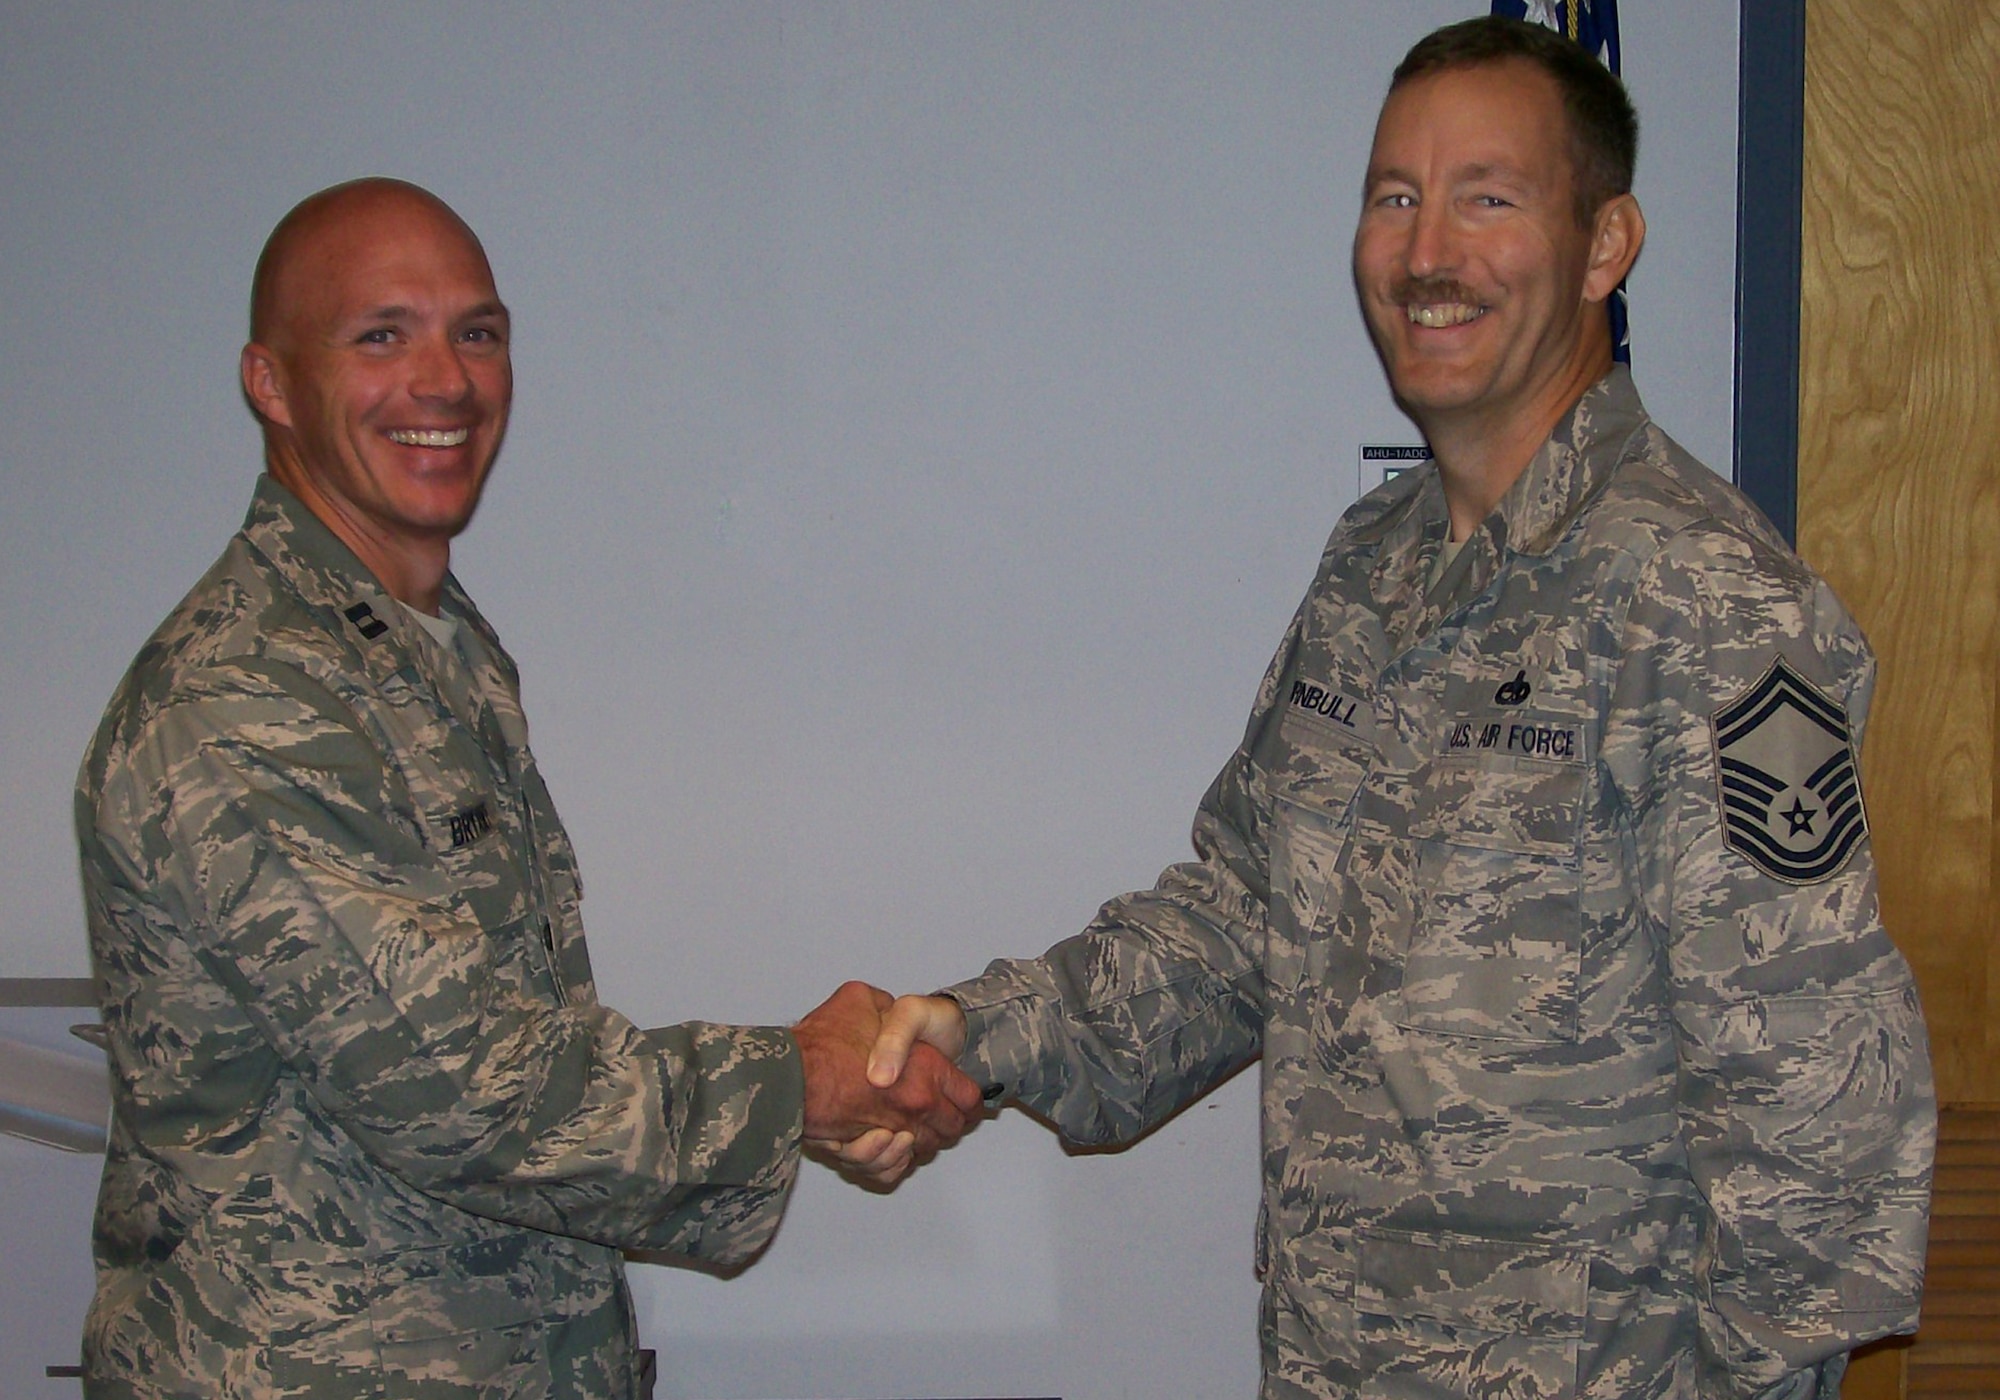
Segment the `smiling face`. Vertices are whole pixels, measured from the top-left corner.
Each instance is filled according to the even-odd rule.
[[[260,273],[253,342],[243,352],[243,387],[265,423],[268,468],[368,564],[395,596],[413,560],[444,558],[450,539],[468,524],[504,435],[512,393],[507,317],[479,243],[449,209],[420,190],[388,182],[366,182],[317,196],[281,226]]]
[[[1604,204],[1588,228],[1577,222],[1569,130],[1557,84],[1530,61],[1511,59],[1416,77],[1391,91],[1378,122],[1353,254],[1354,275],[1366,319],[1398,401],[1429,437],[1464,429],[1538,443],[1586,388],[1610,368],[1611,344],[1602,304],[1636,256],[1637,207],[1626,194]]]

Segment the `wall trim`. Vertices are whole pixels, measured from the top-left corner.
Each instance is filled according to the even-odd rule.
[[[1790,542],[1796,539],[1806,0],[1741,0],[1739,34],[1739,121],[1733,475],[1738,486],[1753,499]]]

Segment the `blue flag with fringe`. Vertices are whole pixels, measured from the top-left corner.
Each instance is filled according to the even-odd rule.
[[[1565,34],[1583,46],[1615,75],[1622,75],[1622,60],[1618,26],[1616,0],[1493,0],[1491,13],[1539,24]],[[1626,293],[1623,284],[1612,295],[1609,307],[1615,361],[1630,363],[1630,351]]]

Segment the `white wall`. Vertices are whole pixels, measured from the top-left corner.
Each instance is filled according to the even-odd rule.
[[[457,567],[521,660],[539,753],[585,863],[594,954],[605,998],[640,1019],[792,1020],[848,975],[919,989],[1047,944],[1182,853],[1193,803],[1235,740],[1260,671],[1356,478],[1359,444],[1416,440],[1387,397],[1355,311],[1345,260],[1370,128],[1390,67],[1422,31],[1485,8],[1474,0],[1217,5],[720,4],[546,7],[528,3],[141,6],[0,0],[0,833],[0,976],[84,975],[68,785],[99,708],[138,643],[220,547],[246,505],[258,442],[233,380],[251,262],[270,224],[303,193],[358,173],[394,173],[436,188],[482,233],[517,326],[513,435]],[[811,1167],[769,1257],[734,1281],[646,1265],[634,1271],[646,1341],[663,1349],[663,1396],[1226,1396],[1254,1391],[1254,1074],[1121,1155],[1068,1158],[1040,1126],[1009,1112],[886,1199]],[[1632,285],[1636,370],[1657,416],[1711,463],[1729,455],[1736,0],[1626,0],[1626,67],[1645,122],[1640,184],[1653,241]],[[72,1190],[74,1257],[46,1262],[45,1318],[8,1318],[0,1391],[73,1394],[38,1378],[87,1289],[86,1222]],[[10,1256],[48,1230],[10,1197],[0,1215]]]

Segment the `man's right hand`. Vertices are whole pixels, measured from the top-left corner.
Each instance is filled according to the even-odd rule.
[[[952,1063],[964,1048],[968,1027],[960,1004],[947,997],[907,995],[896,999],[882,1019],[867,1065],[868,1082],[885,1091],[897,1085],[911,1065],[936,1057]],[[851,1172],[882,1185],[894,1184],[919,1157],[917,1141],[909,1134],[878,1129],[844,1142],[822,1144]]]
[[[934,1030],[930,1017],[913,1018],[907,1009],[892,1023],[903,1003],[941,999],[907,997],[897,1003],[883,990],[851,981],[792,1028],[806,1075],[805,1135],[810,1145],[833,1153],[848,1169],[886,1185],[897,1179],[917,1160],[955,1142],[984,1111],[980,1089],[950,1062],[964,1042],[964,1019],[958,1014],[958,1034],[948,1055],[925,1034]],[[885,1039],[892,1049],[888,1058],[881,1052]]]

